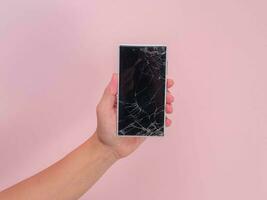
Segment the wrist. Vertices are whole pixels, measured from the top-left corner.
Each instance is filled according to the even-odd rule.
[[[112,147],[109,146],[103,143],[99,138],[97,132],[95,132],[89,140],[94,144],[96,149],[98,149],[106,158],[107,159],[111,161],[111,162],[115,162],[115,161],[119,160],[120,157],[119,156],[116,151],[113,150]]]

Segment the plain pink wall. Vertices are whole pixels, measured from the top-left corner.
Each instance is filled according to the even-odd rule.
[[[79,0],[72,1],[54,0],[14,0],[0,2],[0,190],[43,169],[59,159],[89,137],[96,127],[95,107],[110,76],[117,66],[117,49],[119,43],[166,43],[169,49],[169,77],[174,78],[176,83],[173,90],[176,100],[174,105],[173,124],[167,131],[167,137],[149,139],[131,156],[116,163],[82,199],[143,200],[252,200],[267,200],[267,194],[267,58],[266,0],[226,0],[222,1],[206,0],[125,1]]]

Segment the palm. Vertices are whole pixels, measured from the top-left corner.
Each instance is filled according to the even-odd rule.
[[[136,137],[120,137],[116,136],[116,122],[117,116],[116,107],[113,107],[110,111],[98,109],[97,113],[98,117],[98,131],[97,129],[99,139],[105,144],[113,148],[120,157],[124,157],[128,155],[136,149],[144,140],[144,138]]]

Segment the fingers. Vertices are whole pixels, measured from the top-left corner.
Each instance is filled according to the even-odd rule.
[[[168,91],[167,89],[166,100],[166,113],[169,114],[173,112],[173,108],[172,104],[174,101],[174,97],[169,90],[169,88],[171,88],[174,84],[174,80],[172,79],[167,79],[167,87]],[[167,116],[165,120],[165,124],[167,127],[171,126],[172,121]]]
[[[166,113],[167,113],[169,114],[173,112],[173,108],[171,104],[166,104]]]
[[[171,88],[174,84],[174,80],[172,79],[167,79],[167,88]]]
[[[171,119],[170,119],[166,117],[165,122],[166,126],[169,127],[170,126],[172,122]]]
[[[172,95],[171,94],[168,90],[167,92],[166,99],[166,103],[169,104],[171,104],[174,100],[174,96]]]

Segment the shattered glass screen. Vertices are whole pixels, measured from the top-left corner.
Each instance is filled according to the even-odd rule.
[[[120,56],[119,79],[119,91],[118,114],[118,135],[123,136],[164,136],[165,90],[166,60],[166,46],[120,46]]]

